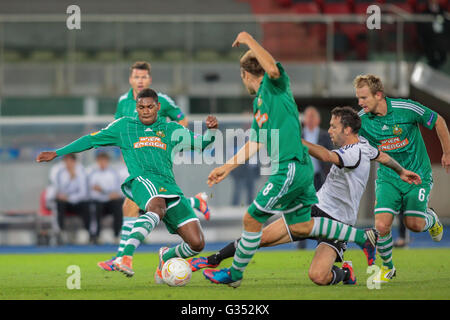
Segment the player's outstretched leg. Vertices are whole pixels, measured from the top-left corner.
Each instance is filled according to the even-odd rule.
[[[233,257],[235,253],[238,243],[240,239],[238,239],[232,242],[231,242],[223,248],[218,252],[207,257],[202,257],[192,258],[187,260],[191,266],[191,270],[194,272],[204,268],[215,268],[220,265],[221,261],[225,259]]]
[[[378,232],[373,228],[366,229],[364,230],[356,228],[334,220],[322,217],[314,217],[311,219],[312,223],[312,229],[311,226],[311,222],[301,223],[290,226],[292,234],[296,236],[305,236],[317,238],[323,238],[333,240],[339,240],[343,241],[354,242],[359,245],[365,254],[369,266],[374,264],[376,257],[376,246],[378,238]],[[310,230],[308,234],[308,229]]]
[[[262,235],[262,231],[256,232],[251,232],[244,230],[241,238],[238,244],[231,267],[219,270],[207,269],[203,272],[205,278],[216,284],[226,284],[235,288],[240,286],[243,276],[244,271],[259,247]],[[251,216],[247,213],[244,219],[244,221]]]
[[[134,275],[134,272],[132,268],[132,258],[134,253],[136,249],[152,231],[160,221],[160,218],[158,214],[149,211],[137,219],[131,232],[128,240],[124,249],[123,255],[121,260],[117,259],[114,262],[114,266],[117,270],[122,272],[130,277]]]

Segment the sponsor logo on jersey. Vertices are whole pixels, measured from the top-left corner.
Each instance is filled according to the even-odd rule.
[[[383,140],[380,141],[380,145],[378,147],[379,150],[382,151],[391,151],[397,149],[402,148],[409,144],[409,142],[407,138],[403,139],[405,140],[400,140],[400,138],[398,137],[393,137],[395,138],[391,138]]]
[[[148,131],[152,132],[154,131],[150,128],[148,128],[143,131],[147,132]]]
[[[397,125],[395,125],[393,129],[393,134],[398,135],[400,135],[402,133],[402,129]]]
[[[258,110],[256,114],[254,115],[258,125],[261,128],[264,123],[268,120],[268,116],[267,113],[261,114],[259,110]]]
[[[167,192],[167,189],[163,188],[165,187],[160,187],[159,190],[159,192]]]
[[[134,144],[134,148],[136,149],[144,147],[154,147],[166,150],[167,146],[165,143],[161,142],[161,138],[159,137],[151,136],[153,137],[140,137],[138,142],[135,142]]]
[[[383,132],[385,130],[387,130],[390,128],[386,125],[385,124],[382,128]]]

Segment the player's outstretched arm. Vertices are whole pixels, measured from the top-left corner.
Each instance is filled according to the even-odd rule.
[[[404,169],[397,161],[392,158],[387,154],[381,151],[379,155],[375,160],[392,169],[399,175],[402,180],[410,184],[414,184],[418,185],[422,183],[421,179],[419,175],[409,170]]]
[[[450,171],[450,136],[448,128],[445,119],[441,117],[439,114],[435,124],[436,132],[441,143],[443,154],[441,161],[443,168],[445,168],[447,173],[449,173]]]
[[[310,155],[317,159],[325,162],[329,162],[337,165],[341,165],[339,157],[336,153],[329,150],[322,146],[305,141],[307,140],[302,139],[302,144],[303,144],[308,147],[308,151]]]
[[[207,183],[210,187],[215,184],[217,184],[226,178],[230,172],[240,165],[243,164],[257,152],[263,144],[253,141],[249,140],[238,152],[223,165],[212,170],[208,177]]]
[[[239,33],[232,45],[232,47],[239,47],[240,44],[244,44],[247,45],[263,68],[268,74],[270,78],[275,79],[280,78],[280,73],[275,60],[270,53],[266,50],[247,32],[244,31]]]

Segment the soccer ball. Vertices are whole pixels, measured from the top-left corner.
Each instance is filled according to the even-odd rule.
[[[161,272],[164,282],[170,286],[183,286],[187,284],[190,280],[192,275],[192,271],[190,266],[188,262],[182,258],[176,257],[178,258],[173,258],[168,260],[164,265]]]

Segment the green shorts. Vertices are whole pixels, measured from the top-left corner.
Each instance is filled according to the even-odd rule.
[[[198,219],[189,202],[184,196],[180,188],[172,182],[167,182],[161,179],[154,177],[150,178],[140,176],[128,181],[127,181],[122,185],[122,189],[125,195],[138,205],[140,209],[146,211],[147,204],[155,197],[160,197],[165,198],[167,209],[166,213],[162,221],[165,223],[166,227],[171,234],[176,234],[178,228],[187,223]]]
[[[311,205],[317,203],[318,201],[313,183],[313,169],[310,161],[310,160],[303,164],[296,160],[288,161],[279,164],[279,169],[276,174],[271,175],[263,188],[248,209],[248,212],[253,218],[262,223],[266,222],[269,218],[275,214],[283,214],[288,225],[309,221],[311,218]]]
[[[410,216],[423,217],[427,215],[428,202],[433,183],[432,182],[423,182],[419,185],[411,185],[409,189],[402,190],[394,183],[382,180],[376,180],[376,195],[375,214],[383,213],[387,212],[396,215],[402,212],[406,216]]]

